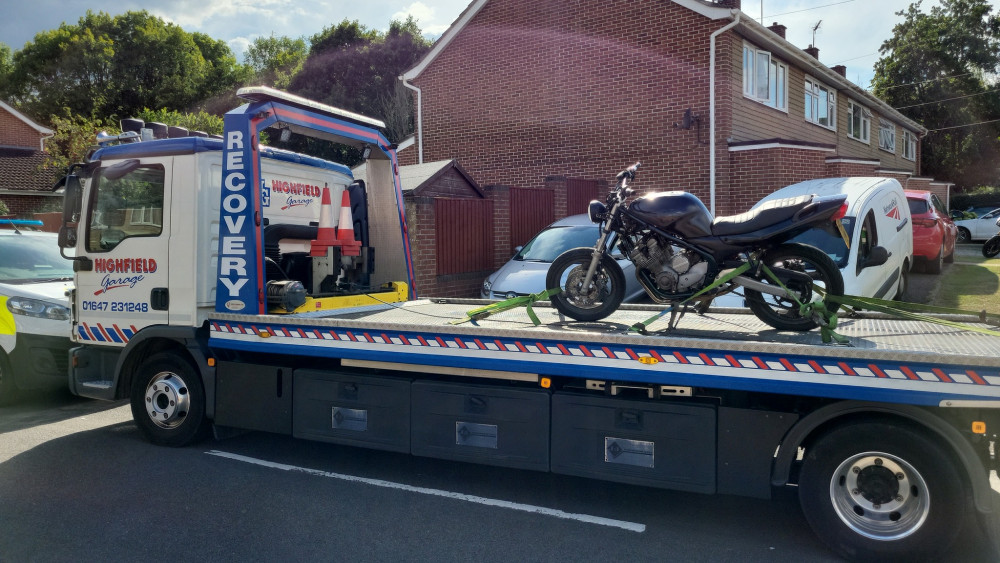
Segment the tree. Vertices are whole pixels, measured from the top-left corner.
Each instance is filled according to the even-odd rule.
[[[12,50],[5,44],[0,41],[0,99],[8,98],[6,90],[9,82],[13,67],[12,60]]]
[[[46,143],[46,157],[42,167],[56,170],[61,174],[65,173],[72,164],[84,161],[85,156],[95,147],[97,134],[102,131],[112,134],[117,134],[121,131],[104,120],[77,116],[53,116],[50,124],[54,134]]]
[[[44,121],[47,116],[64,114],[100,119],[131,116],[146,107],[186,110],[215,95],[227,93],[250,75],[238,64],[228,46],[203,34],[191,34],[144,11],[130,12],[114,17],[89,11],[76,25],[62,24],[58,29],[37,33],[35,39],[13,55],[13,66],[8,86],[8,94],[22,109]]]
[[[248,48],[245,55],[246,63],[256,76],[257,82],[270,84],[279,89],[287,88],[292,78],[302,67],[308,54],[306,43],[304,39],[292,39],[285,36],[277,37],[272,36],[256,38]]]
[[[415,21],[410,17],[405,21],[393,21],[385,34],[370,30],[354,21],[343,20],[338,26],[327,29],[313,37],[309,56],[302,69],[291,81],[289,89],[296,94],[334,106],[378,118],[392,117],[396,124],[388,132],[390,141],[397,142],[413,131],[412,104],[410,97],[397,95],[398,76],[418,61],[430,49],[430,43],[423,38]],[[405,116],[400,121],[399,112],[404,112]]]
[[[992,14],[992,8],[986,0],[943,0],[928,13],[921,12],[920,1],[910,5],[907,10],[897,13],[904,20],[894,27],[892,37],[884,42],[880,49],[881,57],[876,64],[872,88],[874,93],[929,130],[921,145],[921,174],[954,181],[961,188],[997,182],[1000,171],[1000,123],[984,123],[1000,117],[1000,94],[995,76],[1000,67],[1000,16]]]

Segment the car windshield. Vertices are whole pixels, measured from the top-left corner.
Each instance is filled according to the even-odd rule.
[[[9,283],[27,283],[47,281],[69,280],[73,278],[72,262],[61,257],[55,236],[12,235],[0,235],[0,254],[3,258],[0,262],[0,282]]]
[[[840,268],[846,267],[849,257],[849,250],[842,236],[835,230],[831,231],[824,229],[814,228],[795,237],[790,241],[811,245],[827,253]],[[841,218],[841,223],[846,231],[848,240],[852,238],[855,218],[850,216]]]
[[[550,262],[567,250],[580,247],[593,247],[599,236],[598,225],[583,225],[579,226],[554,227],[543,230],[524,246],[513,259],[527,261]]]

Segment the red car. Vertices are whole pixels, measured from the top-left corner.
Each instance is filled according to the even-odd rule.
[[[928,191],[904,190],[909,205],[913,227],[913,243],[914,265],[922,265],[925,272],[936,274],[940,273],[944,262],[952,262],[954,258],[955,245],[957,237],[957,228],[937,196]]]

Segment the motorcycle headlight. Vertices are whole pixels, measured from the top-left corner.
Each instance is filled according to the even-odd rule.
[[[589,205],[588,214],[589,219],[594,223],[600,223],[606,218],[607,208],[604,203],[596,200],[592,200]]]
[[[56,320],[68,320],[72,317],[69,308],[58,304],[46,301],[22,297],[12,297],[8,299],[6,304],[8,309],[12,314]]]

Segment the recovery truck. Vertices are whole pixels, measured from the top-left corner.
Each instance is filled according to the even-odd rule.
[[[842,318],[837,329],[850,345],[825,344],[818,333],[778,333],[748,315],[711,313],[686,318],[670,331],[630,332],[651,310],[628,305],[600,323],[571,322],[543,303],[482,317],[466,314],[484,301],[416,298],[395,150],[379,131],[380,122],[266,88],[241,89],[246,104],[225,115],[223,139],[181,138],[125,143],[100,149],[68,175],[61,246],[76,249],[70,387],[76,395],[111,400],[129,398],[135,422],[148,441],[176,447],[234,428],[278,433],[304,439],[702,493],[770,497],[776,487],[796,486],[804,514],[818,535],[837,552],[851,558],[920,558],[945,552],[961,528],[989,516],[993,497],[988,474],[997,468],[992,449],[1000,419],[1000,337],[927,322],[872,317]],[[359,148],[367,158],[363,178],[332,162],[268,148],[258,141],[268,127],[271,135],[287,129]]]

